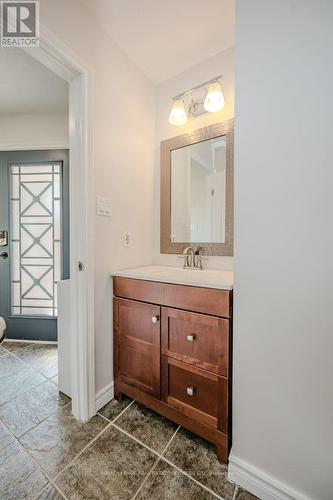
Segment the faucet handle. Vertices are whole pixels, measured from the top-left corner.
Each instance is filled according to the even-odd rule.
[[[194,250],[195,251],[194,260],[194,267],[197,269],[203,270],[202,260],[202,256],[200,252],[201,252],[202,248],[201,246],[197,246]]]
[[[202,260],[202,256],[200,254],[196,254],[195,257],[195,268],[201,270],[203,270]]]

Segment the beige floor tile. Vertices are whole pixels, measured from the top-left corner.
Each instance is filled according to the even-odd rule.
[[[42,375],[31,368],[23,365],[23,368],[16,371],[0,377],[0,406],[23,393],[33,388],[42,383],[46,380]]]
[[[0,379],[4,376],[9,375],[12,373],[17,371],[25,367],[26,367],[26,365],[16,357],[8,353],[2,356],[1,355],[0,370]]]
[[[226,500],[231,500],[234,492],[234,484],[227,480],[227,466],[220,463],[217,457],[215,447],[206,441],[186,430],[182,428],[178,432],[166,451],[165,456],[168,460],[187,473],[201,483],[208,487]]]
[[[132,401],[131,399],[126,397],[127,396],[122,396],[122,398],[119,402],[115,399],[114,399],[108,403],[98,412],[106,418],[112,421],[123,411],[129,406]]]
[[[22,436],[20,440],[25,449],[27,449],[50,477],[54,477],[94,438],[108,425],[106,420],[99,416],[94,416],[88,423],[83,423],[77,420],[71,415],[69,405],[64,408],[59,410]]]
[[[48,481],[40,469],[31,458],[27,452],[23,450],[15,438],[9,434],[0,421],[0,498],[7,500],[15,500],[27,498],[32,498]]]
[[[145,500],[149,499],[158,500],[173,500],[177,499],[186,500],[214,500],[216,497],[183,474],[179,471],[162,460],[161,460],[151,474],[136,498],[136,500]]]
[[[26,363],[33,368],[37,370],[43,375],[48,378],[52,378],[58,374],[58,354],[57,345],[53,344],[40,344],[32,343],[22,349],[22,350],[16,348],[15,355]]]
[[[45,382],[21,395],[0,407],[0,419],[4,422],[14,435],[18,437],[30,429],[34,427],[54,412],[60,407],[64,406],[71,401],[68,397],[58,392],[58,387],[49,381]]]
[[[176,430],[178,426],[166,418],[161,416],[139,404],[135,402],[116,420],[115,424],[155,451],[162,452]]]
[[[112,426],[108,429],[63,472],[56,481],[57,485],[66,496],[72,500],[87,499],[92,500],[131,499],[156,461],[157,456],[123,433]]]

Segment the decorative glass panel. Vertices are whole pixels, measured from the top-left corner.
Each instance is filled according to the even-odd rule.
[[[12,165],[10,170],[11,182],[11,201],[10,205],[11,237],[11,311],[12,315],[57,316],[56,287],[61,275],[61,163],[50,164],[33,164]]]

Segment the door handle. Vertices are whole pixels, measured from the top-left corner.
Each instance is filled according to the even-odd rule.
[[[1,258],[6,259],[8,258],[8,253],[6,252],[1,252],[0,255]]]
[[[159,320],[159,316],[157,315],[153,316],[152,315],[151,321],[152,319],[152,323],[156,324]]]

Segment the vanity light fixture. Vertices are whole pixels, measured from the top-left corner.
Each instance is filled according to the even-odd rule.
[[[204,103],[204,107],[206,111],[211,112],[216,112],[221,110],[224,106],[225,102],[221,84],[218,80],[209,85],[208,89]]]
[[[173,103],[172,108],[170,112],[169,118],[169,122],[173,125],[178,126],[185,124],[187,121],[187,112],[186,110],[184,101],[180,99],[176,99]]]
[[[216,112],[223,109],[225,102],[221,83],[222,75],[215,77],[215,78],[201,84],[174,97],[171,110],[169,116],[169,122],[175,126],[180,126],[185,124],[189,118],[194,118],[208,112]]]

